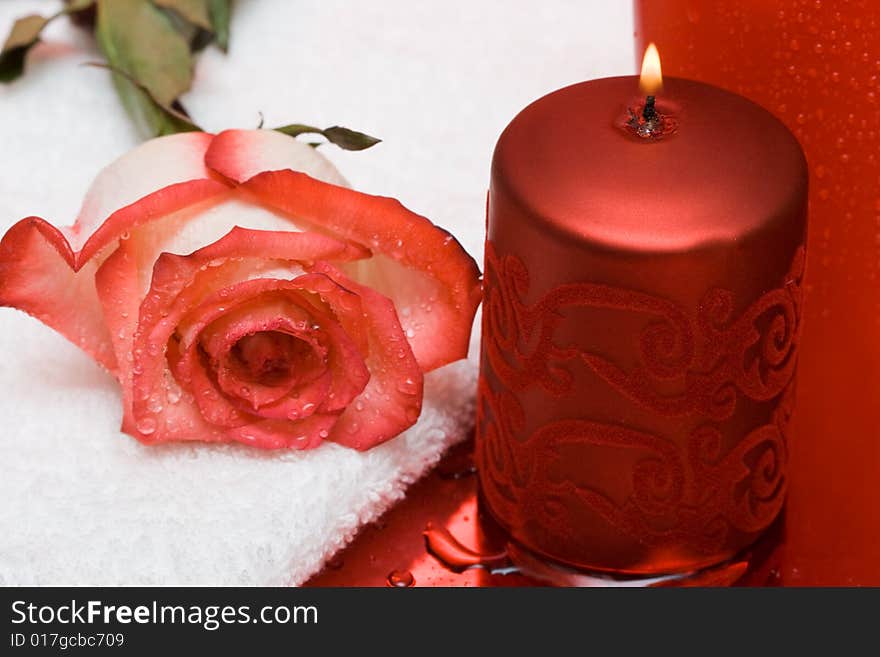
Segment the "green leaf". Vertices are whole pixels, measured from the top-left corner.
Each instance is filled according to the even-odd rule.
[[[364,133],[338,126],[334,126],[324,130],[322,134],[332,143],[345,150],[357,151],[369,148],[381,142],[381,140],[368,135]]]
[[[183,93],[189,89],[192,79],[192,59],[187,41],[174,27],[169,17],[147,0],[98,0],[98,17],[96,35],[99,45],[109,63],[132,78],[147,91],[159,104],[168,107]],[[132,95],[130,82],[118,76],[114,77],[118,90],[124,101]]]
[[[209,0],[152,0],[155,5],[173,11],[191,24],[208,31],[213,31],[213,26],[208,7]]]
[[[200,127],[193,122],[179,103],[171,106],[165,106],[151,96],[148,90],[123,71],[107,64],[101,63],[88,63],[87,65],[111,70],[114,74],[114,78],[127,83],[125,90],[123,101],[136,123],[150,135],[157,136],[193,131],[201,131]]]
[[[230,19],[231,11],[230,0],[208,0],[208,5],[213,31],[218,45],[224,52],[228,52],[229,41]]]
[[[322,129],[303,124],[291,124],[274,129],[277,131],[295,137],[304,134],[321,134],[330,142],[346,150],[358,151],[366,149],[381,142],[381,140],[360,132],[338,126]]]
[[[290,124],[285,126],[274,128],[274,130],[288,135],[292,137],[296,137],[302,134],[323,134],[323,130],[315,127],[302,124]]]
[[[0,52],[0,82],[10,82],[23,74],[25,58],[30,48],[38,42],[41,31],[50,20],[38,15],[29,15],[16,21]]]

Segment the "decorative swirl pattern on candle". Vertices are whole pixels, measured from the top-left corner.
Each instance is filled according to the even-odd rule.
[[[786,483],[786,429],[791,413],[803,294],[804,249],[799,247],[780,286],[764,294],[736,315],[734,293],[717,287],[706,292],[696,308],[689,310],[655,295],[593,283],[577,282],[557,286],[534,300],[529,274],[522,260],[509,254],[499,257],[490,241],[486,248],[483,366],[479,392],[477,457],[483,493],[495,515],[518,537],[561,546],[583,545],[588,533],[583,524],[598,521],[649,548],[686,544],[694,554],[714,555],[744,535],[758,534],[772,522],[784,502]],[[521,400],[543,394],[564,404],[573,394],[577,363],[586,364],[598,378],[638,408],[664,419],[656,424],[667,429],[638,429],[592,418],[560,419],[536,426],[529,424]],[[625,326],[641,326],[627,368],[601,350],[589,334],[573,338],[564,329],[577,309],[617,312],[646,319]],[[627,480],[585,481],[600,470],[568,467],[575,460],[584,463],[608,457],[609,468],[623,467]],[[760,425],[740,428],[743,416],[736,411],[743,402],[768,409]]]
[[[779,512],[785,499],[787,453],[785,432],[791,412],[793,385],[786,390],[769,423],[753,429],[730,450],[723,454],[721,431],[710,425],[701,425],[692,432],[683,448],[666,438],[620,426],[586,420],[561,420],[544,425],[521,440],[513,433],[522,427],[522,408],[509,392],[494,393],[483,377],[480,383],[478,466],[481,471],[482,491],[493,510],[516,534],[527,521],[544,525],[540,529],[565,541],[577,541],[569,510],[572,505],[584,505],[621,533],[653,547],[685,542],[700,553],[711,554],[723,548],[732,530],[752,534],[767,528]],[[564,458],[560,452],[564,447],[581,448],[587,446],[618,448],[641,454],[631,472],[631,493],[622,504],[616,504],[610,496],[588,484],[554,476]]]
[[[674,417],[698,414],[720,421],[730,418],[735,411],[737,391],[754,400],[772,400],[790,382],[794,372],[797,346],[801,334],[802,280],[804,268],[804,248],[798,248],[782,286],[763,295],[740,316],[732,319],[733,299],[729,290],[715,288],[704,294],[696,317],[690,317],[679,305],[653,295],[591,283],[568,283],[551,290],[532,305],[525,302],[531,282],[523,261],[509,254],[499,258],[490,241],[486,245],[485,335],[490,336],[484,350],[494,372],[511,390],[523,390],[536,383],[555,396],[570,393],[573,377],[564,364],[579,357],[606,382],[634,402],[659,414]],[[557,328],[564,319],[563,310],[575,307],[603,308],[644,314],[657,318],[643,329],[640,339],[642,364],[627,372],[606,356],[576,345],[560,345],[553,339]],[[657,392],[657,384],[674,379],[682,381],[681,391],[675,394]],[[705,347],[698,356],[694,347],[696,339]]]

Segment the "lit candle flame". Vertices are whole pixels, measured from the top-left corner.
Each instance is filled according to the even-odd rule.
[[[647,95],[653,95],[662,90],[663,86],[661,64],[658,50],[654,43],[650,43],[645,52],[642,63],[640,79],[640,90]]]

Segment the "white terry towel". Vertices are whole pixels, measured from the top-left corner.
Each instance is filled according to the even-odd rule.
[[[475,366],[464,361],[427,376],[423,416],[417,425],[400,438],[363,454],[329,444],[307,453],[260,453],[233,446],[170,445],[146,448],[120,432],[121,406],[116,383],[66,340],[22,313],[0,308],[0,584],[300,584],[353,535],[359,525],[379,515],[471,425]],[[453,232],[479,262],[489,158],[499,130],[527,103],[550,90],[591,77],[632,73],[631,4],[559,0],[541,5],[507,0],[356,3],[346,0],[279,2],[244,0],[236,3],[229,57],[209,48],[200,58],[194,90],[184,101],[208,130],[256,126],[262,109],[268,127],[293,122],[347,126],[384,137],[385,143],[362,154],[325,150],[355,187],[369,193],[401,197],[408,206]],[[45,41],[30,54],[26,78],[0,89],[0,233],[25,215],[37,214],[62,225],[72,218],[96,172],[138,142],[104,71],[78,65],[99,59],[88,37],[59,19],[48,28]],[[27,12],[50,13],[61,5],[47,0],[1,0],[0,32]]]
[[[115,381],[64,340],[25,315],[4,310],[0,332],[2,411],[5,426],[0,444],[0,584],[84,584],[277,585],[302,583],[353,536],[360,525],[374,519],[404,494],[405,487],[425,472],[451,443],[461,438],[472,423],[475,366],[465,360],[427,375],[423,413],[418,423],[400,437],[364,453],[329,444],[307,452],[261,452],[243,447],[183,444],[148,447],[118,432],[121,404]]]

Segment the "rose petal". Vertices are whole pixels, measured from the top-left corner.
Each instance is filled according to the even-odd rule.
[[[114,371],[117,365],[111,338],[102,316],[102,308],[94,286],[95,263],[88,263],[78,275],[72,268],[76,258],[66,239],[57,229],[39,218],[32,217],[19,222],[8,231],[0,242],[0,306],[15,307],[28,313],[60,333],[79,346],[106,369]]]
[[[262,172],[285,169],[305,172],[316,179],[339,186],[348,186],[347,182],[327,158],[316,149],[289,136],[273,130],[226,130],[216,136],[206,157],[207,166],[236,182],[242,182]]]
[[[104,228],[105,220],[118,210],[169,186],[189,181],[213,179],[205,165],[204,156],[214,136],[199,131],[172,135],[147,141],[123,155],[100,172],[87,193],[77,219],[70,231],[73,237],[74,250],[80,250],[87,240]]]
[[[95,256],[126,229],[176,212],[227,191],[225,185],[209,180],[177,184],[160,190],[113,214],[105,225],[110,227],[89,240],[84,251],[75,252],[63,232],[41,219],[34,217],[20,221],[7,232],[0,243],[0,305],[15,307],[33,315],[78,345],[109,370],[116,371],[117,363],[109,333],[104,325],[103,311],[95,285],[95,275],[104,258]]]
[[[318,414],[299,421],[271,420],[264,420],[231,430],[226,435],[231,439],[246,444],[266,449],[281,449],[285,448],[304,449],[310,449],[319,446],[331,432],[337,420],[337,416]]]
[[[261,231],[234,228],[222,239],[187,256],[164,254],[158,259],[154,267],[151,287],[140,308],[139,331],[134,350],[140,371],[132,383],[143,393],[162,385],[163,359],[150,354],[163,352],[171,335],[188,313],[210,295],[247,277],[255,265],[247,258],[258,258],[258,267],[265,267],[269,261],[311,262],[322,257],[343,260],[361,257],[364,251],[349,244],[319,234]]]
[[[424,218],[409,211],[394,199],[371,196],[325,183],[289,169],[297,169],[303,145],[283,135],[260,131],[233,130],[219,133],[205,155],[208,166],[252,192],[262,203],[290,214],[293,222],[307,224],[369,247],[377,255],[371,260],[346,269],[350,276],[393,300],[400,312],[400,320],[421,366],[427,371],[466,356],[473,317],[481,296],[478,266],[451,235]]]
[[[269,399],[259,385],[248,382],[248,395],[260,395],[259,403],[248,408],[237,406],[241,410],[262,416],[286,419],[304,417],[316,412],[331,412],[341,410],[364,389],[370,376],[359,349],[333,316],[301,297],[317,277],[326,282],[324,275],[306,275],[292,281],[268,279],[246,281],[216,293],[189,314],[200,318],[186,328],[190,336],[182,341],[193,350],[200,333],[207,342],[207,350],[216,359],[244,334],[264,330],[284,330],[305,340],[310,340],[309,331],[326,339],[327,363],[319,373],[322,377],[307,377],[289,389],[278,389],[278,400],[264,405]],[[298,317],[297,310],[289,307],[294,304],[301,310],[308,307],[309,321],[305,332],[294,323],[288,323],[288,317]],[[272,293],[283,296],[286,307],[280,308],[276,300],[270,299]],[[221,381],[220,388],[239,397],[240,391],[224,388]],[[360,305],[353,306],[350,299],[346,299],[346,307],[356,307],[360,318]],[[311,328],[313,322],[320,322],[319,332]],[[340,295],[352,295],[349,291],[339,288]],[[280,400],[280,396],[289,392],[291,396]],[[235,406],[235,401],[230,399],[229,404]]]
[[[282,298],[269,298],[264,293],[261,298],[237,307],[232,311],[213,321],[200,333],[199,342],[206,351],[217,374],[218,384],[225,393],[247,400],[253,410],[274,403],[290,392],[295,387],[318,379],[327,369],[325,362],[327,348],[318,342],[310,328],[311,318],[302,308]],[[290,336],[306,349],[301,349],[296,369],[291,368],[287,375],[276,381],[266,382],[244,377],[231,366],[230,361],[234,345],[244,338],[271,331]],[[230,292],[233,296],[240,293],[233,288]]]
[[[236,290],[222,290],[269,266],[279,267],[271,261],[309,264],[318,259],[348,260],[364,256],[365,252],[362,248],[322,235],[311,233],[259,231],[235,228],[220,240],[187,256],[163,254],[155,264],[150,288],[140,308],[139,330],[133,350],[136,370],[132,378],[133,404],[126,408],[126,426],[133,427],[144,416],[150,416],[144,404],[136,399],[150,399],[163,394],[163,388],[169,385],[163,373],[167,368],[163,355],[175,328],[180,327],[185,331],[184,319],[193,309],[215,295],[211,303],[231,308],[239,297]],[[266,282],[244,281],[264,286],[264,292],[276,288],[275,281]],[[152,440],[165,440],[160,424]],[[247,294],[252,295],[260,293],[253,287]],[[189,339],[184,334],[185,350]]]
[[[194,345],[188,349],[175,353],[169,352],[168,359],[176,379],[189,388],[203,418],[211,425],[222,427],[237,427],[251,422],[249,414],[237,408],[218,386],[216,382],[207,372],[208,365],[198,352],[198,346]],[[146,404],[139,404],[136,399],[134,406],[134,415],[139,418],[148,417],[157,413]]]
[[[343,273],[327,263],[318,262],[313,269],[331,279],[341,287],[358,295],[361,300],[360,310],[356,310],[341,303],[329,292],[321,292],[321,296],[332,306],[338,318],[349,316],[349,321],[359,321],[366,328],[369,342],[369,353],[365,361],[371,377],[365,389],[342,413],[330,437],[334,442],[360,450],[365,450],[396,436],[416,422],[421,410],[423,386],[423,374],[399,323],[392,301],[380,294],[345,277]]]

